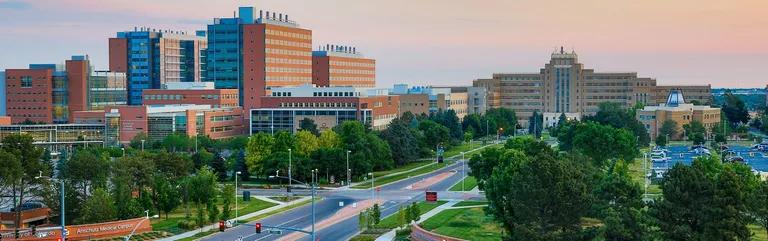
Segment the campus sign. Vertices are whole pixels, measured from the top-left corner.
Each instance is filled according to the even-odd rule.
[[[144,218],[133,219],[93,224],[66,226],[67,236],[67,240],[87,240],[91,239],[124,236],[128,235],[135,229],[137,233],[147,232],[152,230],[150,222]],[[37,228],[35,235],[30,229],[20,230],[19,239],[14,239],[14,230],[0,230],[0,234],[3,240],[34,241],[55,241],[62,236],[60,227]]]

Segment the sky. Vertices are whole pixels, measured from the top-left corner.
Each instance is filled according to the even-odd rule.
[[[328,43],[354,46],[366,56],[377,60],[377,86],[386,87],[396,83],[447,85],[469,85],[473,79],[488,78],[495,72],[537,72],[548,61],[550,53],[560,46],[576,51],[585,67],[605,72],[627,71],[637,72],[639,76],[656,78],[659,85],[709,84],[715,87],[764,88],[768,82],[768,18],[765,14],[768,4],[766,0],[585,0],[574,1],[554,0],[417,0],[362,1],[358,0],[267,0],[235,1],[213,0],[134,0],[128,1],[94,0],[0,0],[0,69],[25,67],[31,63],[61,63],[72,55],[88,54],[96,69],[106,69],[108,65],[107,39],[119,31],[131,30],[136,26],[192,32],[203,29],[217,17],[231,17],[239,5],[287,14],[304,28],[312,29],[314,48]]]

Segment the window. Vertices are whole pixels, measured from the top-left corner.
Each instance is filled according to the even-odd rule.
[[[21,88],[31,88],[32,86],[32,77],[30,76],[22,76],[21,79]]]

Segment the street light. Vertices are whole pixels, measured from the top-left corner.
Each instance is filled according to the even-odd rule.
[[[373,173],[372,172],[368,173],[369,177],[370,175],[372,179],[371,183],[372,187],[371,189],[372,197],[372,201],[376,202],[375,201],[375,184],[374,186],[375,181],[375,177]]]
[[[288,182],[289,180],[288,188],[288,192],[291,192],[292,178],[291,165],[292,167],[292,149],[290,148],[288,149],[289,153],[289,159],[288,176]]]
[[[144,150],[144,145],[145,141],[143,138],[141,141],[141,147],[142,153]]]
[[[122,152],[122,156],[125,156],[125,148],[121,148]]]
[[[465,152],[461,152],[462,158],[462,171],[463,175],[462,182],[462,191],[465,191],[465,182],[466,178],[465,163],[466,162],[465,157]]]
[[[59,181],[61,186],[59,187],[61,188],[60,193],[61,197],[60,198],[60,212],[61,232],[61,238],[62,240],[66,240],[65,218],[65,199],[64,201],[65,195],[64,180],[62,179],[56,179],[42,176],[42,171],[40,171],[39,176],[35,177],[35,179],[47,179],[53,181]]]
[[[312,215],[312,228],[311,235],[312,239],[310,240],[317,240],[315,237],[315,207],[316,185],[316,176],[319,170],[315,169],[311,170],[314,183],[311,185],[302,182],[297,180],[293,180],[290,178],[277,175],[273,176],[268,176],[268,178],[284,178],[289,180],[290,181],[295,181],[306,186],[310,186],[311,187],[311,191]]]
[[[238,210],[237,196],[238,192],[238,188],[237,181],[238,175],[242,174],[240,173],[242,172],[239,171],[235,172],[235,209],[235,215],[236,215],[235,219],[235,223],[237,223],[239,217]]]
[[[349,189],[351,186],[351,169],[349,167],[349,155],[351,152],[352,151],[348,150],[346,152],[347,163],[346,161],[347,167],[347,185]]]

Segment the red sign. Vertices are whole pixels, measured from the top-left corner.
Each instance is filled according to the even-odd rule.
[[[426,201],[432,202],[436,202],[438,198],[437,197],[437,192],[433,191],[427,191],[426,194]]]

